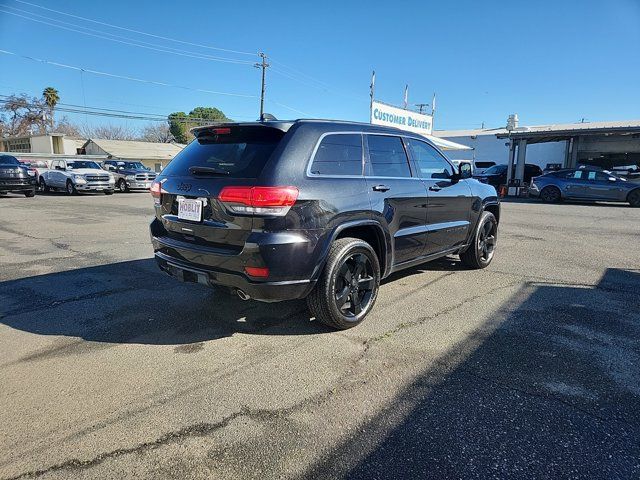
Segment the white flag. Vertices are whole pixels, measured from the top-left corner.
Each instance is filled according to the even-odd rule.
[[[434,92],[432,99],[432,116],[435,111],[436,109],[436,95]]]
[[[404,95],[404,109],[407,109],[408,105],[408,85],[405,86]]]

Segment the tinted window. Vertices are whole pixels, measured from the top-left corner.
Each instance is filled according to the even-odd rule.
[[[582,179],[583,177],[582,178],[583,171],[581,170],[574,170],[576,171],[571,171],[563,175],[567,178],[574,179]]]
[[[591,181],[608,181],[608,180],[611,176],[611,175],[600,172],[592,171],[588,171],[587,174],[587,179]]]
[[[73,161],[69,161],[67,162],[67,166],[68,168],[77,169],[81,169],[85,168],[90,169],[100,169],[99,165],[95,162],[91,161],[79,161],[75,160]]]
[[[368,175],[374,176],[395,177],[411,177],[411,172],[409,167],[408,160],[401,138],[393,136],[367,135],[367,139],[369,151]]]
[[[484,171],[485,174],[494,175],[501,175],[507,172],[507,166],[505,165],[496,165]]]
[[[20,163],[15,157],[7,155],[1,155],[0,158],[0,164],[7,165],[19,165]]]
[[[420,178],[435,179],[447,179],[451,177],[453,173],[452,169],[449,163],[442,157],[437,150],[427,143],[412,139],[409,139],[408,142],[411,149],[414,160],[418,169]]]
[[[311,174],[336,175],[362,175],[362,136],[359,134],[333,134],[325,136],[322,140],[315,154],[311,169]]]
[[[180,152],[163,170],[163,175],[174,176],[191,176],[190,167],[204,167],[208,172],[202,175],[217,175],[234,178],[257,178],[280,141],[284,135],[282,131],[267,127],[253,127],[234,126],[214,129],[209,132],[201,132],[198,137]]]

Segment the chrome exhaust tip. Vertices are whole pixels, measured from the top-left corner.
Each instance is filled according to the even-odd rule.
[[[251,298],[249,295],[240,289],[237,289],[236,292],[239,298],[243,300],[244,301],[250,300]]]

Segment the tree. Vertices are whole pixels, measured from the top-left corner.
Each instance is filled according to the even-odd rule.
[[[3,100],[1,110],[5,113],[0,120],[2,124],[2,133],[11,136],[21,136],[36,133],[45,133],[46,127],[46,115],[48,107],[44,101],[35,97],[30,98],[26,94],[12,95]]]
[[[60,99],[58,91],[52,87],[46,87],[43,91],[42,96],[44,101],[48,108],[49,118],[49,123],[52,129],[54,124],[54,110],[56,106]]]
[[[141,129],[140,135],[140,139],[144,141],[162,143],[170,143],[174,138],[170,130],[170,127],[168,123],[161,123],[151,123]]]
[[[73,123],[64,115],[59,121],[55,123],[53,130],[56,133],[61,133],[71,137],[82,137],[81,128],[77,125]]]
[[[232,121],[220,110],[213,107],[196,107],[188,114],[181,112],[176,112],[169,115],[168,120],[171,134],[174,136],[176,142],[181,143],[188,143],[193,137],[189,131],[193,127],[202,125],[206,125],[219,122],[225,122]]]
[[[92,127],[86,126],[81,127],[80,132],[84,138],[89,138],[111,140],[136,140],[137,138],[136,132],[127,126],[108,124]]]

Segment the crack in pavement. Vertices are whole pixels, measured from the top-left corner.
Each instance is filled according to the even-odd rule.
[[[481,295],[476,295],[445,309],[430,317],[422,317],[412,322],[397,327],[382,335],[362,342],[363,350],[350,362],[352,366],[343,373],[334,383],[325,390],[294,405],[281,409],[250,409],[246,406],[215,423],[200,423],[188,426],[165,434],[152,441],[142,443],[132,447],[118,449],[100,454],[88,460],[72,459],[41,469],[25,472],[16,476],[6,478],[6,480],[17,480],[27,478],[32,478],[56,471],[67,470],[86,469],[91,468],[109,459],[115,458],[133,453],[145,452],[190,436],[205,436],[225,427],[234,420],[240,417],[248,417],[262,421],[277,418],[283,418],[298,410],[314,404],[319,405],[339,390],[344,391],[354,384],[360,384],[356,381],[347,381],[353,378],[353,371],[358,367],[361,360],[367,355],[371,343],[390,336],[400,331],[423,323],[428,320],[450,312],[460,307],[501,289],[512,287],[520,282],[515,283],[493,289]]]

